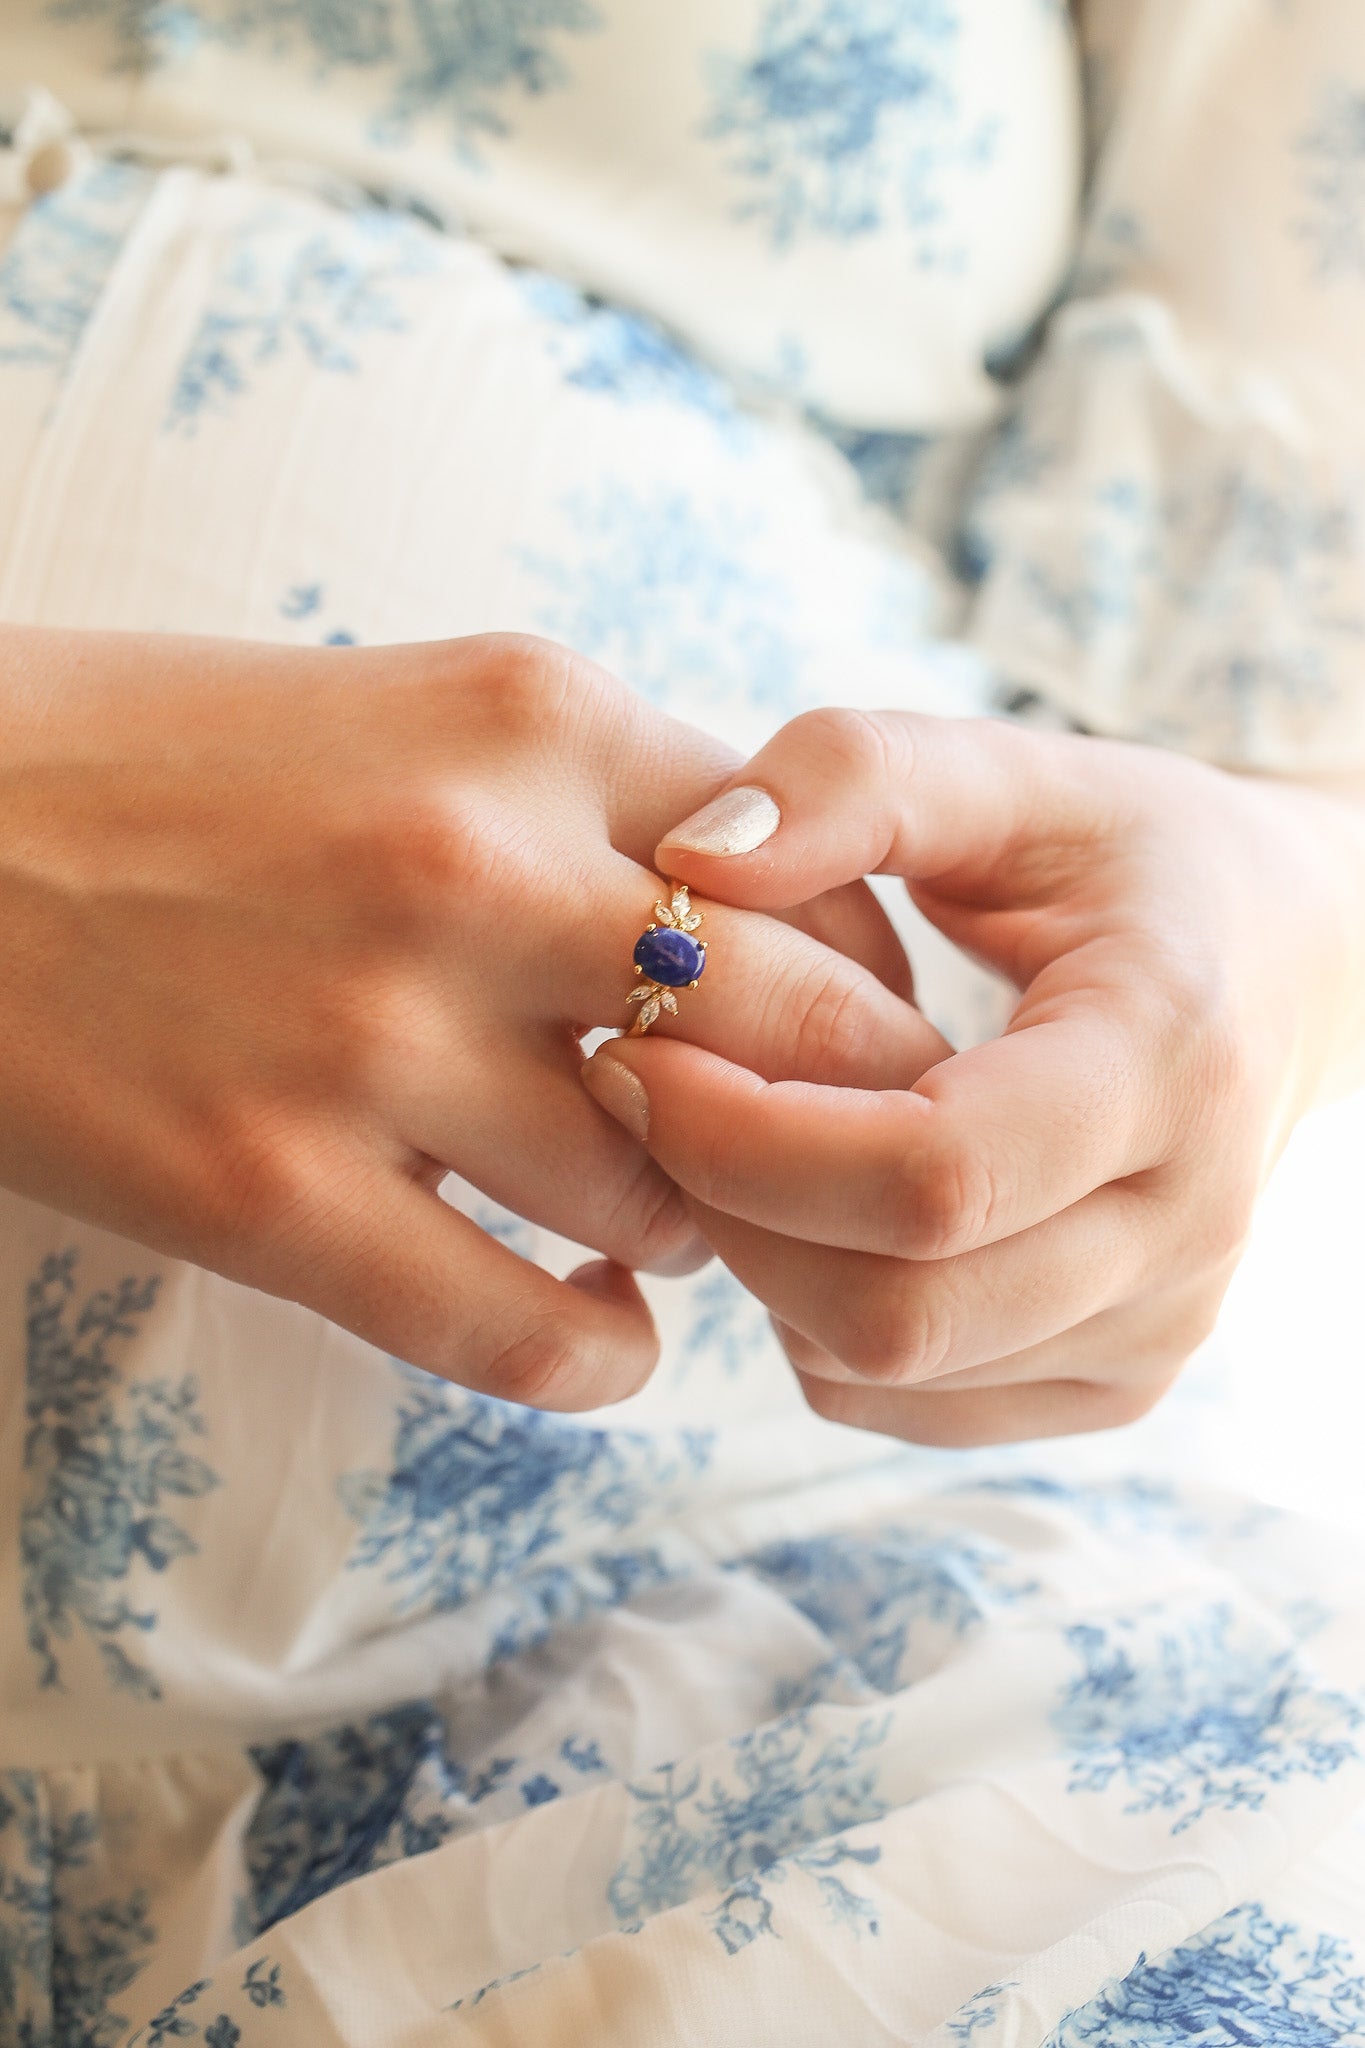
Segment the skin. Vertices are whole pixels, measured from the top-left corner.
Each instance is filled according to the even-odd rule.
[[[768,792],[782,823],[755,851],[719,857],[690,849],[686,824],[660,843],[657,859],[702,898],[771,911],[869,872],[903,877],[915,902],[952,940],[1008,977],[1021,996],[1002,1037],[958,1054],[940,1040],[890,1086],[845,1057],[842,1087],[769,1079],[716,1050],[681,1042],[684,1022],[644,1041],[612,1041],[584,1070],[594,1091],[608,1062],[627,1067],[639,1087],[614,1085],[613,1103],[680,1188],[708,1242],[767,1307],[812,1407],[834,1420],[933,1444],[964,1445],[1106,1428],[1146,1413],[1211,1328],[1266,1178],[1298,1116],[1359,1077],[1365,1036],[1365,811],[1356,792],[1254,782],[1142,747],[900,714],[824,711],[793,721],[730,784]]]
[[[633,1392],[656,1360],[653,1325],[628,1268],[683,1272],[710,1256],[673,1183],[579,1086],[580,1033],[624,1020],[631,948],[660,891],[651,853],[666,823],[711,797],[735,763],[714,741],[660,715],[595,666],[539,640],[496,637],[377,650],[296,650],[234,642],[0,628],[0,1185],[261,1289],[302,1302],[389,1351],[481,1391],[547,1407],[592,1407]],[[719,965],[687,1003],[697,1044],[772,1079],[839,1080],[842,1044],[881,1045],[887,1083],[904,1062],[923,1063],[927,1026],[907,1002],[903,953],[867,890],[840,888],[788,919],[716,907],[707,923]],[[448,1168],[514,1210],[603,1254],[563,1284],[514,1256],[436,1195]],[[822,1019],[857,1020],[842,1040]]]

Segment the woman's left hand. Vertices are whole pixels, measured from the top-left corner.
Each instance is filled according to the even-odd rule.
[[[827,711],[794,720],[734,780],[732,789],[661,844],[657,863],[704,895],[749,908],[781,909],[869,872],[905,876],[915,902],[951,939],[1004,974],[1023,994],[1001,1038],[956,1054],[944,1043],[900,1090],[772,1082],[671,1035],[608,1043],[584,1071],[595,1094],[605,1061],[625,1064],[636,1078],[636,1127],[725,1262],[767,1306],[813,1407],[833,1419],[929,1443],[968,1444],[1105,1428],[1146,1412],[1211,1328],[1265,1179],[1297,1117],[1341,1078],[1365,1036],[1365,815],[1348,799],[1234,777],[1180,757],[1125,744],[1033,733],[1000,723]],[[619,1078],[602,1095],[619,1116],[632,1091]]]

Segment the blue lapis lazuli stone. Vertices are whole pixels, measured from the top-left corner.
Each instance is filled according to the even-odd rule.
[[[666,987],[683,987],[700,978],[705,966],[705,954],[698,942],[686,933],[662,926],[641,935],[634,948],[633,961],[651,981]]]

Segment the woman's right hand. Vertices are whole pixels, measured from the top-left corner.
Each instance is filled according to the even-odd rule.
[[[543,1406],[591,1407],[634,1391],[653,1366],[655,1335],[627,1266],[683,1271],[706,1256],[672,1183],[578,1085],[580,1032],[624,1020],[631,948],[659,891],[651,852],[669,823],[705,803],[735,766],[719,744],[659,714],[594,666],[546,643],[502,636],[372,650],[298,650],[236,642],[3,628],[0,641],[0,1184],[252,1285],[302,1302],[394,1353],[482,1391]],[[811,907],[805,932],[751,912],[708,907],[709,973],[688,1002],[687,1036],[772,1077],[838,1081],[846,1062],[929,1063],[934,1037],[903,995],[904,956],[862,887]],[[519,1213],[606,1255],[563,1284],[517,1258],[435,1195],[448,1168]]]

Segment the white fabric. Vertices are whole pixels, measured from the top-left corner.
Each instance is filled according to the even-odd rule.
[[[1283,772],[1359,768],[1365,757],[1365,14],[1352,0],[1144,0],[1094,0],[1085,13],[1099,154],[1074,278],[1007,431],[990,446],[968,515],[969,555],[982,582],[971,638],[988,655],[1094,730],[1179,747],[1225,763]]]
[[[951,1460],[830,1427],[805,1412],[756,1305],[719,1271],[649,1287],[665,1339],[661,1371],[624,1409],[567,1421],[500,1406],[414,1374],[312,1316],[7,1196],[0,1215],[0,1727],[0,2042],[237,2048],[239,2043],[802,2044],[1240,2043],[1365,2028],[1365,1846],[1351,1817],[1364,1792],[1362,1567],[1327,1534],[1176,1475],[1213,1466],[1225,1412],[1213,1360],[1126,1440]],[[749,744],[806,701],[863,697],[971,711],[984,685],[969,656],[929,636],[952,593],[863,502],[827,446],[749,415],[655,332],[394,214],[344,213],[266,181],[95,164],[27,216],[0,272],[0,611],[54,623],[201,628],[315,642],[524,626],[563,633],[678,710]],[[465,1191],[452,1191],[488,1227],[561,1270],[575,1253]],[[984,1028],[986,992],[958,975],[933,1000],[958,1036]]]
[[[1076,64],[1066,11],[1047,0],[519,0],[355,0],[320,7],[295,0],[83,0],[76,6],[9,0],[0,81],[49,87],[85,125],[185,146],[213,136],[417,195],[499,247],[662,319],[724,370],[866,427],[934,429],[989,417],[998,401],[984,362],[1033,324],[1060,276],[1073,231],[1078,152]]]
[[[1115,1439],[948,1459],[832,1428],[804,1411],[757,1305],[719,1271],[649,1288],[665,1341],[660,1373],[625,1409],[569,1421],[508,1409],[423,1378],[311,1316],[7,1196],[0,1199],[0,2048],[474,2043],[617,2048],[922,2043],[938,2048],[1315,2048],[1365,2038],[1365,1574],[1339,1537],[1212,1483],[1246,1446],[1218,1354],[1205,1356],[1150,1422]],[[334,208],[273,176],[77,159],[65,185],[25,212],[0,264],[0,615],[58,624],[189,628],[319,644],[525,627],[573,641],[670,708],[748,746],[806,703],[875,700],[973,712],[997,685],[980,656],[944,638],[964,600],[934,558],[860,496],[854,472],[823,439],[758,416],[659,328],[388,210]],[[1229,371],[1256,337],[1234,321],[1215,345],[1181,310],[1201,261],[1089,286],[1051,332],[975,514],[981,644],[1098,723],[1112,671],[1042,638],[1048,581],[1018,560],[1036,522],[1064,514],[1082,566],[1095,533],[1087,465],[1147,417],[1093,336],[1126,318],[1162,375],[1198,344]],[[394,7],[23,5],[13,48],[90,123],[135,121],[184,153],[220,75],[232,125],[352,173],[367,66],[308,70],[304,23],[363,36]],[[1111,134],[1195,150],[1181,83],[1214,103],[1233,27],[1261,52],[1238,108],[1299,76],[1263,57],[1286,18],[1311,52],[1350,51],[1353,17],[1316,0],[1257,10],[1190,0],[1177,19],[1155,1],[1106,40]],[[799,309],[832,392],[847,339],[876,355],[867,298],[819,288]],[[988,1029],[993,993],[939,953],[923,981],[955,1038]],[[844,435],[867,480],[894,501],[939,462],[896,437]],[[765,366],[720,329],[698,262],[696,307],[648,301],[747,373]],[[591,38],[539,34],[573,8],[429,9],[429,20],[513,22],[558,56]],[[958,353],[904,357],[950,420],[986,326]],[[464,1189],[449,1190],[487,1227],[559,1270],[575,1255]],[[1174,490],[1207,443],[1177,420],[1140,448]],[[515,191],[521,124],[474,134],[490,187]],[[1284,307],[1274,377],[1303,369],[1320,328]],[[116,34],[159,38],[149,77],[104,75]],[[1189,570],[1189,599],[1124,649],[1154,664],[1204,584]],[[1232,570],[1200,629],[1234,647],[1241,622]],[[11,155],[12,191],[62,125],[50,111]],[[1068,460],[1029,470],[1042,417],[1055,421]],[[1329,633],[1282,574],[1277,617]],[[421,185],[418,137],[372,167]],[[1309,742],[1282,719],[1255,727],[1281,760]],[[897,17],[926,31],[955,9],[927,0]],[[794,3],[763,17],[779,30],[816,18]],[[498,98],[538,118],[554,93]],[[563,268],[585,267],[566,225]]]
[[[572,0],[176,0],[15,0],[0,84],[53,89],[84,127],[166,152],[209,149],[238,164],[251,152],[415,197],[499,247],[654,316],[751,394],[776,393],[838,426],[880,492],[948,538],[979,588],[969,636],[1004,676],[1092,730],[1177,746],[1234,767],[1313,772],[1365,765],[1365,413],[1357,373],[1365,294],[1365,24],[1353,0],[1088,0],[1079,9],[1094,174],[1063,302],[1003,431],[990,433],[965,512],[960,489],[966,457],[943,464],[914,436],[990,428],[1063,270],[1075,207],[1079,142],[1076,56],[1067,8],[1047,0]]]

